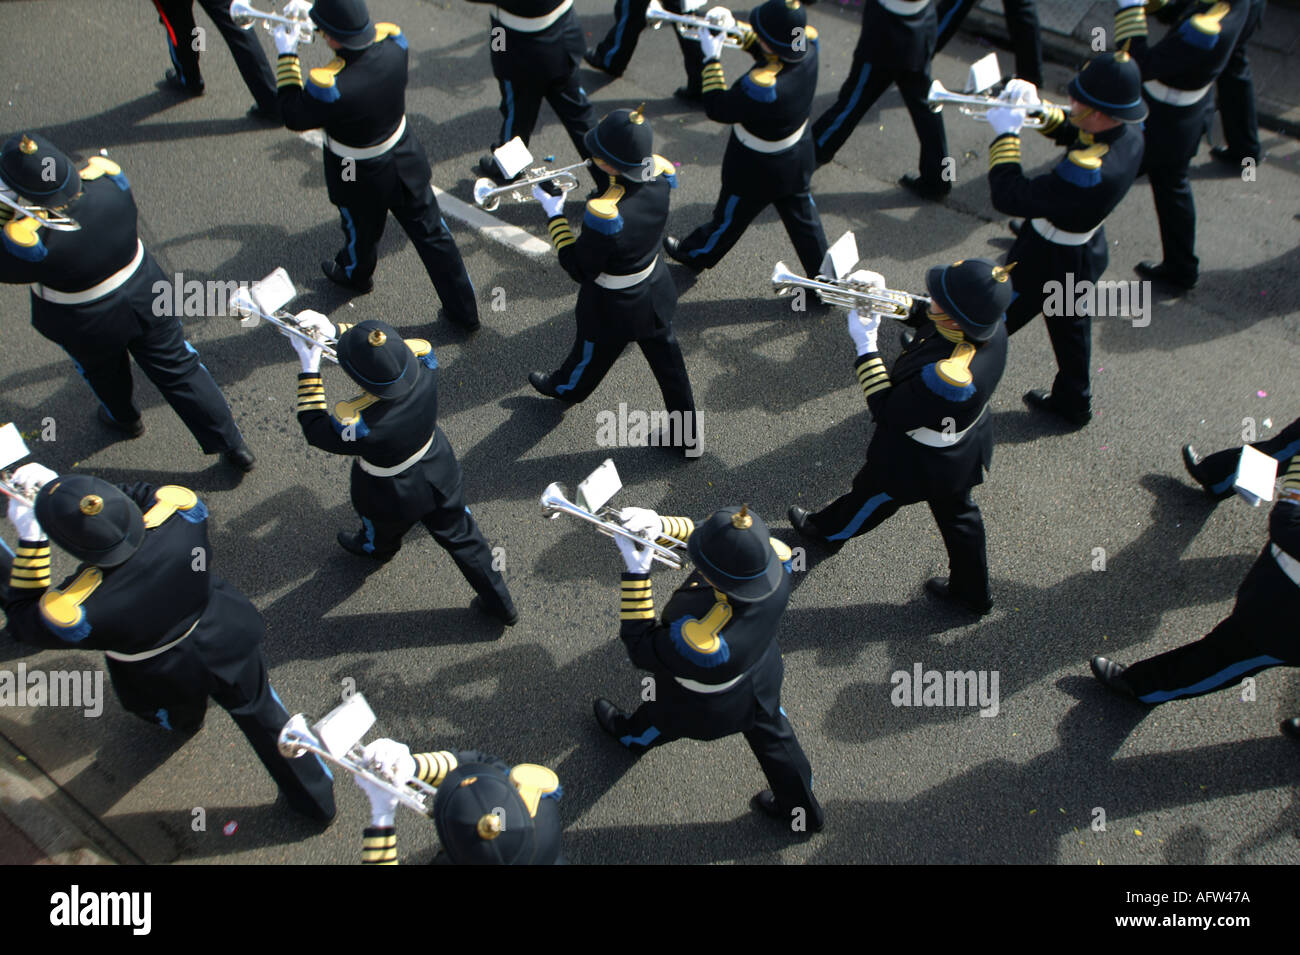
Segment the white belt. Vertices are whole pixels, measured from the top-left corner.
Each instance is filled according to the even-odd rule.
[[[713,694],[722,692],[735,686],[748,675],[743,672],[741,675],[723,684],[706,684],[675,675],[675,680],[686,689],[701,693]]]
[[[1212,88],[1208,85],[1196,90],[1184,90],[1171,87],[1164,84],[1157,80],[1148,80],[1143,84],[1146,91],[1152,98],[1169,105],[1180,107],[1193,105],[1199,102],[1208,92]]]
[[[420,449],[403,462],[391,467],[381,467],[373,464],[361,457],[356,458],[358,464],[366,473],[379,477],[390,477],[398,475],[409,469],[421,460],[430,448],[436,435],[436,431]]]
[[[890,12],[900,16],[910,16],[922,12],[930,0],[879,0],[880,5]]]
[[[119,288],[135,274],[143,259],[144,251],[142,242],[137,238],[137,248],[135,256],[129,264],[93,287],[80,292],[68,293],[50,289],[38,283],[32,283],[30,287],[33,294],[42,299],[59,305],[76,305],[90,303],[106,296]]]
[[[200,620],[196,619],[194,623],[179,637],[164,645],[148,651],[130,654],[109,650],[104,651],[107,657],[122,662],[139,662],[160,655],[176,646],[191,634]]]
[[[923,427],[906,432],[909,437],[921,444],[935,448],[951,447],[957,443],[981,421],[987,408],[986,404],[975,419],[967,428],[960,432],[952,433],[939,432],[929,428]]]
[[[1080,233],[1070,232],[1054,226],[1048,220],[1041,218],[1033,218],[1031,222],[1035,230],[1045,239],[1056,244],[1072,246],[1080,246],[1089,242],[1101,227],[1101,224],[1086,232]]]
[[[406,131],[406,118],[404,115],[395,132],[384,141],[374,146],[361,148],[340,143],[326,135],[323,140],[327,148],[337,156],[357,160],[367,160],[377,158],[391,150],[400,140]]]
[[[1273,542],[1271,549],[1273,555],[1279,566],[1283,571],[1296,585],[1300,587],[1300,562],[1281,549],[1277,544]]]
[[[559,20],[572,6],[572,0],[564,0],[561,4],[545,16],[536,18],[528,18],[515,15],[507,12],[498,7],[493,8],[491,16],[503,25],[516,31],[533,33],[543,31]]]
[[[649,265],[636,273],[625,275],[613,275],[606,273],[602,273],[594,280],[596,284],[604,288],[616,290],[629,288],[638,284],[648,278],[658,263],[657,254]]]
[[[807,119],[802,125],[789,136],[777,141],[771,141],[760,138],[750,132],[738,123],[733,125],[733,131],[738,139],[747,147],[755,151],[763,153],[777,153],[792,147],[800,140],[807,126]]]

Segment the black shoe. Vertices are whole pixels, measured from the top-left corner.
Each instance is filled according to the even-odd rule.
[[[677,99],[691,105],[699,105],[703,103],[703,96],[701,91],[697,90],[693,90],[688,87],[684,86],[676,89],[672,95]]]
[[[482,596],[476,596],[471,603],[472,608],[501,622],[506,626],[512,626],[518,622],[519,616],[512,603],[508,608],[490,608]]]
[[[600,63],[597,57],[596,49],[592,48],[585,51],[583,55],[583,60],[588,66],[597,71],[615,78],[621,77],[622,73],[613,71]]]
[[[1280,724],[1280,728],[1283,733],[1297,740],[1300,740],[1300,717],[1294,717],[1284,721]]]
[[[605,698],[596,698],[593,703],[593,711],[600,728],[608,735],[621,742],[621,736],[616,727],[615,720],[619,718],[626,718],[626,714]]]
[[[551,384],[549,375],[538,371],[531,371],[528,377],[528,381],[533,388],[542,395],[546,397],[560,399],[561,396],[557,394]]]
[[[277,109],[266,108],[257,104],[255,104],[247,110],[246,115],[249,119],[278,126],[283,125],[282,117]]]
[[[444,311],[441,313],[447,320],[450,323],[465,333],[472,333],[477,331],[481,328],[482,324],[477,315],[473,316],[471,321],[467,321],[453,318]]]
[[[1043,389],[1036,389],[1028,392],[1023,396],[1024,403],[1032,409],[1043,411],[1056,415],[1077,429],[1085,426],[1093,419],[1090,410],[1076,411],[1062,407],[1053,394]]]
[[[952,188],[951,183],[945,182],[934,183],[924,180],[923,177],[904,174],[897,183],[922,198],[931,201],[941,201],[949,195]]]
[[[187,84],[181,79],[175,70],[167,70],[164,79],[165,84],[172,89],[190,97],[196,97],[204,95],[206,85],[201,81],[196,84]]]
[[[662,246],[665,253],[672,259],[697,274],[701,271],[700,267],[689,261],[685,256],[680,253],[680,240],[672,236],[665,236],[662,242]]]
[[[1022,219],[1018,220],[1008,220],[1008,227],[1012,234],[1016,236],[1019,236],[1027,220]]]
[[[1125,666],[1114,662],[1103,656],[1095,656],[1090,662],[1091,669],[1094,676],[1098,681],[1117,694],[1134,701],[1141,702],[1136,692],[1124,677]]]
[[[134,422],[120,423],[112,417],[104,406],[100,405],[97,409],[97,417],[102,424],[110,429],[124,434],[130,439],[138,438],[146,431],[142,419],[137,418]]]
[[[927,593],[947,603],[960,608],[970,613],[981,616],[987,615],[993,610],[993,602],[989,600],[979,603],[974,603],[953,593],[950,588],[947,580],[939,578],[930,578],[924,586]]]
[[[832,554],[837,553],[843,546],[844,541],[830,541],[812,524],[810,512],[803,508],[793,504],[788,510],[787,514],[793,528],[805,539],[816,544],[824,550]]]
[[[336,261],[330,260],[321,261],[321,269],[326,278],[339,285],[361,294],[372,292],[374,286],[373,279],[368,277],[364,282],[358,282],[348,277],[343,269]]]
[[[1230,487],[1225,491],[1216,493],[1213,489],[1209,480],[1204,473],[1201,457],[1191,444],[1187,444],[1182,447],[1182,455],[1184,466],[1188,473],[1203,489],[1205,493],[1216,500],[1223,500],[1232,496],[1234,492]]]
[[[771,790],[763,790],[752,797],[749,804],[751,809],[789,825],[793,818],[792,814],[784,812],[777,803],[774,794]],[[822,830],[824,823],[808,819],[807,823],[809,832],[818,832]]]
[[[238,447],[227,451],[222,454],[223,460],[229,465],[245,473],[250,473],[254,469],[255,457],[246,445],[241,443]]]
[[[1190,290],[1196,287],[1198,276],[1194,274],[1190,276],[1175,272],[1162,262],[1143,261],[1134,266],[1134,271],[1138,274],[1153,281],[1169,286],[1185,290]]]
[[[1259,157],[1238,154],[1231,151],[1225,145],[1211,148],[1210,153],[1212,158],[1239,172],[1243,167],[1244,159],[1251,159],[1256,166],[1259,162]]]
[[[385,564],[392,558],[393,554],[381,555],[365,550],[365,535],[360,532],[350,534],[340,530],[336,536],[336,540],[343,549],[356,556],[371,559]]]

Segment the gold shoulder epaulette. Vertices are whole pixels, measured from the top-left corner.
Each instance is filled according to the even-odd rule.
[[[1231,10],[1230,4],[1226,2],[1216,2],[1209,10],[1204,13],[1194,15],[1189,19],[1193,28],[1206,35],[1218,35],[1222,29],[1221,21]]]
[[[79,177],[84,181],[92,181],[106,175],[113,176],[120,175],[122,171],[119,165],[103,156],[92,156],[87,160],[86,164],[79,172]]]
[[[316,86],[328,89],[334,87],[337,75],[347,66],[346,61],[337,57],[324,67],[314,68],[309,71],[309,79]]]
[[[676,168],[671,161],[660,155],[654,154],[653,158],[655,161],[654,176],[665,175],[676,175]]]
[[[1071,162],[1085,170],[1094,171],[1099,170],[1102,165],[1102,158],[1109,150],[1109,145],[1104,143],[1097,143],[1082,149],[1068,151],[1068,157]]]
[[[976,353],[976,347],[969,342],[963,341],[957,344],[951,356],[936,363],[936,371],[941,380],[949,384],[960,387],[965,387],[973,383],[973,376],[970,371],[970,365]]]
[[[165,485],[155,490],[155,502],[143,516],[145,529],[152,529],[158,527],[177,511],[188,511],[197,505],[199,499],[193,490],[175,485]]]
[[[792,558],[793,554],[792,550],[783,542],[775,538],[769,538],[770,545],[777,555],[779,560],[784,563]]]
[[[610,185],[606,192],[601,196],[588,201],[586,207],[588,213],[600,219],[612,220],[619,217],[618,204],[625,192],[624,187],[615,183]]]
[[[778,59],[770,59],[767,63],[753,68],[749,74],[749,79],[758,86],[768,88],[775,86],[777,76],[784,67],[784,63]]]
[[[400,27],[393,23],[389,22],[380,22],[375,24],[375,42],[379,42],[390,37],[396,37],[402,34]]]
[[[559,788],[558,776],[550,769],[542,765],[524,763],[514,766],[509,773],[509,780],[513,784],[527,807],[530,817],[535,817],[541,798]]]
[[[43,615],[49,622],[62,629],[72,629],[82,620],[83,614],[81,606],[101,584],[103,580],[103,573],[98,567],[91,567],[81,573],[65,591],[49,590],[40,598],[40,608]]]
[[[372,405],[380,401],[382,399],[368,393],[364,393],[352,399],[337,402],[334,409],[334,417],[341,424],[346,425],[351,424],[358,420],[361,412]]]

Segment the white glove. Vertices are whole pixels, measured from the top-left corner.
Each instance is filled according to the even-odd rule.
[[[1026,117],[1026,110],[1022,108],[1015,108],[999,107],[989,111],[987,118],[990,124],[997,135],[1010,133],[1018,135]]]
[[[366,763],[378,762],[385,768],[385,772],[375,774],[388,776],[396,785],[402,785],[415,775],[415,763],[408,747],[389,739],[379,739],[367,745],[363,751],[363,758]],[[359,776],[353,775],[354,781],[365,792],[371,803],[371,825],[378,827],[392,827],[399,800],[391,792]]]
[[[653,510],[635,507],[622,508],[620,518],[623,522],[623,527],[635,533],[645,535],[652,535],[656,538],[662,534],[662,525],[659,515]]]
[[[8,517],[16,531],[20,540],[33,541],[45,540],[46,536],[35,515],[34,508],[22,503],[11,497],[8,506]]]
[[[707,30],[701,30],[699,44],[704,60],[716,60],[720,59],[722,49],[724,45],[725,34],[721,31]]]
[[[300,41],[300,35],[298,26],[289,27],[288,25],[281,24],[273,33],[273,39],[279,55],[296,55]]]
[[[283,15],[291,19],[308,19],[313,5],[312,0],[290,0],[283,11]]]
[[[1121,10],[1136,6],[1141,6],[1145,5],[1146,0],[1117,0],[1117,9]]]
[[[320,345],[310,343],[296,336],[289,336],[291,345],[299,357],[300,361],[301,371],[306,374],[314,374],[319,372],[323,351]]]
[[[649,574],[653,562],[653,552],[650,548],[641,546],[622,536],[616,536],[615,541],[623,557],[628,572],[635,574]]]
[[[849,333],[856,347],[858,357],[878,350],[877,340],[881,318],[880,314],[870,310],[865,317],[861,316],[857,310],[853,309],[848,312],[848,327]]]
[[[857,270],[849,275],[848,280],[855,284],[870,288],[881,289],[887,288],[884,276],[877,272],[866,270]]]
[[[1032,83],[1019,78],[1015,78],[1008,82],[999,99],[1014,106],[1035,106],[1042,105],[1036,86]]]
[[[12,475],[14,483],[21,487],[32,489],[32,496],[51,481],[59,477],[58,473],[38,463],[32,462],[17,468]]]
[[[332,322],[324,315],[314,310],[307,309],[296,314],[295,318],[301,327],[322,342],[328,341],[336,338],[336,329]]]
[[[551,194],[539,186],[533,186],[532,195],[539,201],[548,219],[561,215],[567,195],[567,191],[563,191],[557,196]]]

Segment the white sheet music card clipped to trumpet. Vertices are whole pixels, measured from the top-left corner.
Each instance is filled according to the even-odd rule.
[[[577,503],[593,514],[598,512],[622,487],[621,479],[611,458],[606,460],[577,486]]]
[[[839,280],[845,279],[857,267],[860,257],[854,233],[850,230],[840,237],[834,244],[829,247],[820,267],[819,274],[824,277]]]
[[[991,52],[972,65],[969,69],[966,89],[966,93],[982,93],[996,85],[1003,77],[996,52]]]
[[[517,136],[493,151],[493,155],[499,168],[506,179],[512,179],[528,167],[534,162],[534,158],[520,137]]]
[[[286,270],[282,266],[261,280],[253,283],[251,287],[240,287],[230,301],[232,307],[241,317],[241,326],[247,328],[256,327],[260,320],[258,312],[267,315],[273,315],[298,294]]]
[[[377,720],[362,693],[353,693],[345,702],[333,709],[311,727],[324,749],[339,759],[357,745]]]
[[[1242,449],[1240,461],[1232,489],[1253,506],[1258,507],[1261,502],[1273,500],[1278,467],[1278,461],[1246,444]]]
[[[0,427],[0,469],[7,468],[31,454],[16,426],[12,423],[8,423]]]

